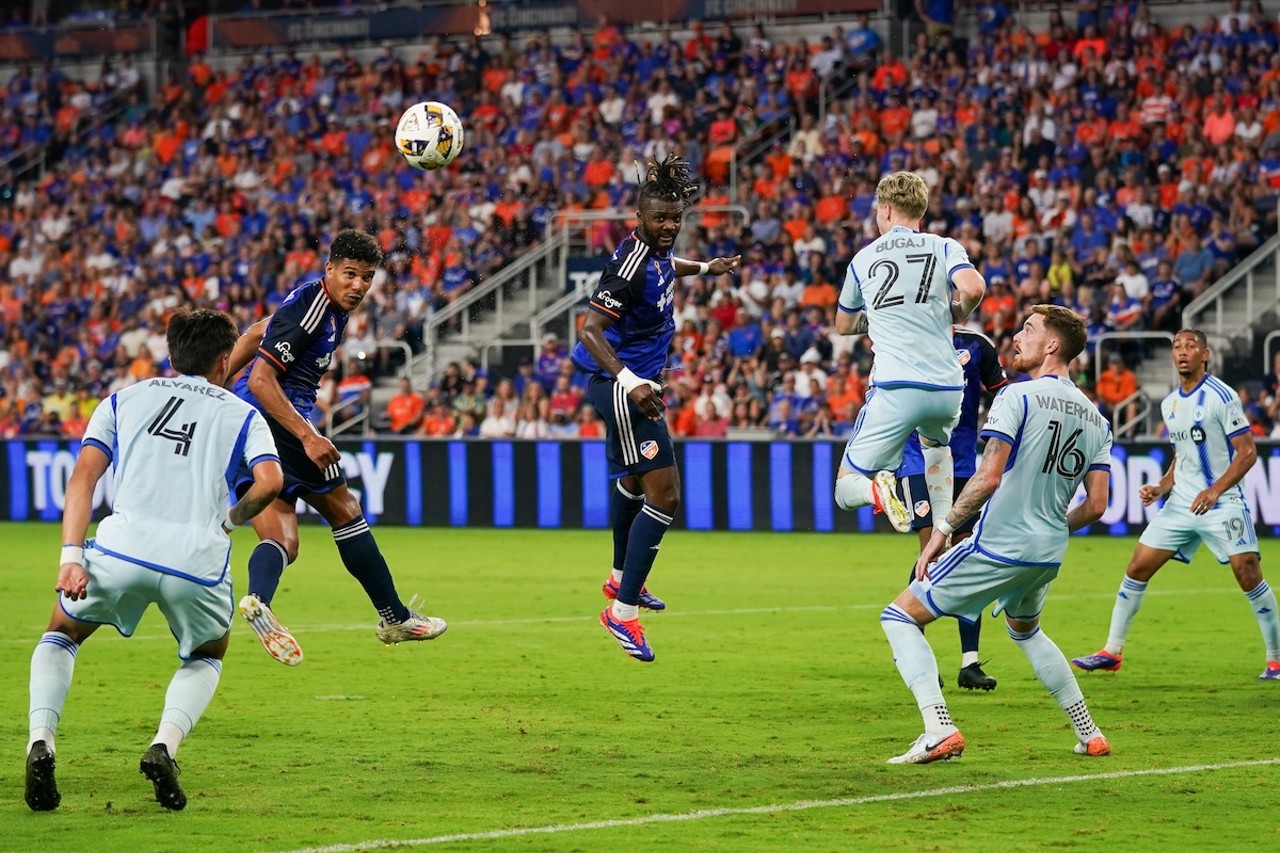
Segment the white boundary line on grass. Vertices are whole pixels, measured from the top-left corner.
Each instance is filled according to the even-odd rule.
[[[705,809],[684,813],[662,813],[633,818],[443,835],[417,839],[396,840],[386,839],[299,849],[288,853],[360,853],[364,851],[389,848],[424,846],[443,843],[496,840],[535,835],[552,835],[572,832],[693,821],[726,816],[761,815],[851,806],[1049,785],[1150,776],[1176,775],[1257,766],[1280,765],[1280,758],[1164,768],[1156,768],[1003,781],[985,784],[963,785],[861,797],[806,801],[750,807]]]
[[[653,614],[652,618],[661,620],[692,617],[723,616],[742,616],[793,613],[810,613],[881,610],[890,599],[881,602],[834,605],[815,605],[676,611]],[[597,623],[597,611],[585,614],[566,616],[540,616],[517,618],[450,621],[451,627],[494,627],[565,623]],[[307,625],[292,625],[290,630],[297,635],[372,630],[373,620],[362,623],[339,623]],[[1147,590],[1146,597],[1200,596],[1226,594],[1239,594],[1236,588],[1212,588],[1177,590]],[[1057,595],[1051,598],[1054,603],[1081,600],[1108,599],[1115,597],[1115,593],[1078,593]],[[0,637],[0,645],[33,645],[39,635],[27,637]],[[134,641],[173,640],[172,634],[157,632],[137,635],[127,639]],[[114,630],[102,631],[102,636],[118,636]]]

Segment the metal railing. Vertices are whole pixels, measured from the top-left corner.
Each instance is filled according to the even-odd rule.
[[[412,386],[416,388],[422,387],[415,380],[415,356],[409,344],[400,340],[381,340],[373,342],[371,346],[362,345],[352,345],[346,353],[348,357],[364,361],[369,352],[387,349],[398,350],[404,353],[405,361],[396,373],[398,377],[408,378]]]
[[[1115,406],[1112,412],[1112,434],[1116,439],[1127,438],[1132,439],[1152,434],[1150,417],[1154,407],[1150,396],[1144,391],[1140,389],[1133,394],[1126,398]],[[1132,405],[1137,406],[1135,415],[1125,421],[1123,413]],[[1144,428],[1140,434],[1137,430],[1140,426]]]
[[[1263,375],[1269,374],[1273,367],[1273,355],[1271,352],[1271,346],[1274,341],[1280,340],[1280,330],[1275,330],[1268,333],[1264,339],[1262,347],[1263,357],[1263,367],[1262,371]]]
[[[519,257],[515,262],[479,284],[444,308],[429,315],[423,325],[424,352],[414,359],[414,376],[421,374],[428,383],[434,377],[436,370],[436,352],[443,327],[457,320],[459,340],[478,346],[488,342],[472,340],[472,310],[483,300],[493,297],[494,307],[483,314],[486,320],[493,320],[498,337],[513,324],[521,321],[538,311],[538,275],[546,266],[557,265],[563,268],[564,241],[554,236],[535,249]]]
[[[370,415],[372,407],[371,400],[362,399],[362,397],[353,397],[338,402],[329,409],[325,417],[325,434],[330,437],[344,433],[358,426],[362,427],[362,435],[371,435],[371,426]],[[335,417],[340,413],[357,406],[364,407],[359,413],[355,414],[338,424]]]
[[[1192,301],[1183,312],[1183,326],[1211,331],[1219,337],[1232,337],[1246,335],[1252,340],[1254,322],[1262,314],[1280,304],[1280,235],[1272,237]],[[1224,303],[1242,283],[1245,289],[1245,311],[1242,322],[1233,323],[1227,316]],[[1270,278],[1258,274],[1259,268],[1270,262],[1275,266]]]

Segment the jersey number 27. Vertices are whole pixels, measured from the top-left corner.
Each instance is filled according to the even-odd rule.
[[[885,280],[873,297],[872,307],[876,309],[885,309],[903,305],[906,297],[901,293],[893,295],[893,290],[899,279],[901,270],[896,262],[886,259],[881,259],[872,264],[869,270],[870,277],[875,278],[882,274],[886,276]],[[919,265],[923,267],[916,290],[914,301],[917,305],[924,303],[928,300],[930,286],[936,265],[936,255],[930,254],[905,255],[908,265]]]

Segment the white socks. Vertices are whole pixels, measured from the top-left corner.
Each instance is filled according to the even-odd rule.
[[[160,725],[152,744],[162,743],[167,747],[170,757],[174,757],[182,740],[189,734],[208,706],[216,690],[220,677],[222,666],[221,660],[204,657],[192,657],[181,665],[171,681],[165,696],[165,706]]]
[[[874,501],[872,480],[855,471],[837,478],[835,488],[835,501],[837,506],[844,510],[848,511],[864,506],[872,505]]]
[[[972,652],[962,652],[961,668],[962,668],[979,663],[978,653],[976,651]]]
[[[73,676],[78,645],[65,634],[53,631],[44,633],[33,652],[30,668],[29,741],[27,752],[36,741],[44,740],[52,752],[57,728]]]
[[[949,446],[933,447],[925,445],[922,440],[921,447],[925,470],[925,478],[932,515],[935,523],[947,516],[953,506],[954,472],[953,456]]]
[[[1027,633],[1014,631],[1010,626],[1009,635],[1028,658],[1038,679],[1071,719],[1077,737],[1082,744],[1101,733],[1094,723],[1084,702],[1082,693],[1066,659],[1054,642],[1045,635],[1038,627]]]
[[[612,611],[614,618],[623,621],[630,621],[638,618],[639,606],[635,604],[626,604],[615,599],[612,605]]]
[[[1246,596],[1258,622],[1263,635],[1268,662],[1280,660],[1280,616],[1277,612],[1277,603],[1276,596],[1264,579],[1253,590],[1246,592]]]
[[[1118,656],[1122,653],[1131,623],[1141,606],[1148,582],[1138,581],[1125,576],[1122,581],[1113,610],[1105,651],[1112,655]]]
[[[623,574],[623,570],[615,568],[611,570],[611,575],[612,579],[615,584],[620,584],[622,580]]]
[[[881,612],[881,626],[890,643],[896,665],[904,681],[915,697],[922,714],[926,734],[949,734],[957,730],[950,717],[939,685],[936,659],[918,624],[900,608],[891,604]]]

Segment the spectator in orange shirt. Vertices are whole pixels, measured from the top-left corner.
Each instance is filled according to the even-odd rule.
[[[409,378],[400,378],[398,393],[388,402],[386,410],[390,430],[397,434],[410,434],[421,424],[425,403],[425,398],[413,391]]]
[[[1107,408],[1106,414],[1110,415],[1123,403],[1139,391],[1136,376],[1126,365],[1120,353],[1112,353],[1108,358],[1108,367],[1099,377],[1096,388],[1097,397]],[[1136,415],[1136,402],[1131,401],[1126,405],[1123,418],[1123,422],[1131,422]]]
[[[890,88],[898,88],[904,86],[908,79],[908,73],[904,64],[894,55],[892,51],[886,48],[883,52],[881,62],[874,74],[872,82],[872,89],[882,92]]]
[[[429,412],[423,420],[419,434],[430,437],[451,437],[455,430],[456,422],[451,409],[441,399]]]
[[[1204,120],[1202,132],[1205,138],[1214,146],[1221,146],[1231,139],[1235,131],[1235,118],[1225,102],[1221,94],[1215,94],[1210,109]]]
[[[69,416],[61,422],[62,435],[69,439],[82,439],[88,425],[88,419],[84,417],[78,403],[71,403]]]

